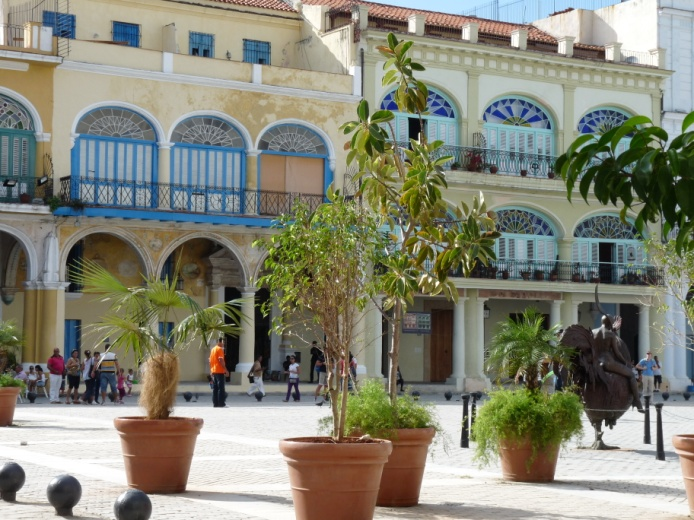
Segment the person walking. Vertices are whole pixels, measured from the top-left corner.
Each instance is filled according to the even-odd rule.
[[[653,370],[656,364],[656,363],[652,358],[652,353],[647,351],[646,357],[640,361],[636,368],[642,369],[643,397],[652,396],[654,384],[654,374]]]
[[[321,352],[315,364],[318,375],[318,383],[315,391],[314,398],[315,402],[321,394],[322,389],[325,388],[324,393],[327,393],[327,367],[324,356]],[[320,403],[321,405],[324,399],[322,398]]]
[[[654,377],[654,392],[660,392],[660,388],[662,383],[662,370],[661,365],[658,359],[658,356],[654,356],[655,365],[653,369]]]
[[[71,393],[72,395],[72,402],[75,404],[79,404],[79,387],[80,381],[81,363],[79,357],[79,351],[75,349],[76,350],[72,350],[71,355],[66,364],[67,378],[66,404],[71,404]]]
[[[292,392],[292,388],[296,389],[295,390],[295,401],[300,401],[299,379],[300,371],[300,365],[296,361],[295,356],[290,356],[290,363],[286,372],[288,376],[288,385],[286,397],[282,402],[288,402]]]
[[[85,384],[85,389],[81,399],[82,404],[92,404],[93,400],[94,386],[94,380],[92,377],[93,363],[93,359],[89,350],[85,350],[82,365],[82,378]]]
[[[60,348],[54,348],[52,356],[47,360],[47,367],[49,371],[49,380],[50,384],[49,393],[49,399],[51,404],[60,404],[60,389],[62,382],[63,374],[65,370],[65,362],[63,358],[60,354]]]
[[[247,393],[250,396],[254,395],[257,392],[261,392],[264,397],[265,393],[263,378],[263,370],[262,363],[263,357],[261,354],[256,360],[253,365],[251,371],[253,375],[254,381],[251,385]]]
[[[92,368],[93,390],[93,399],[96,404],[99,404],[99,397],[101,377],[100,364],[100,354],[97,350],[93,353]]]
[[[105,404],[107,387],[109,387],[112,395],[114,404],[117,404],[120,400],[117,388],[117,374],[120,368],[117,358],[114,352],[110,351],[110,344],[105,345],[106,350],[99,363],[99,368],[101,373],[100,378],[101,400],[101,405]]]
[[[125,373],[123,368],[120,368],[117,377],[117,387],[119,396],[119,400],[120,404],[124,404],[123,398],[124,398],[126,394],[125,387]]]
[[[312,346],[310,350],[311,357],[310,364],[311,362],[310,371],[310,383],[314,383],[314,374],[317,378],[316,371],[316,363],[318,359],[322,352],[317,345],[317,341],[314,340],[312,343]]]
[[[225,356],[223,338],[219,338],[217,344],[212,348],[209,359],[210,368],[210,372],[212,376],[213,394],[212,398],[213,402],[213,407],[217,407],[226,408],[225,378],[229,373],[226,367],[225,360]]]

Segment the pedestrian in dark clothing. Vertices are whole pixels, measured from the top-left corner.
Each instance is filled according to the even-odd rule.
[[[313,341],[312,346],[310,352],[311,356],[310,365],[310,383],[313,383],[314,381],[315,370],[316,362],[321,354],[322,356],[322,352],[317,345],[317,341]]]

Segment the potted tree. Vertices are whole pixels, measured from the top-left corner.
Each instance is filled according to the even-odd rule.
[[[17,380],[10,374],[4,374],[5,370],[8,366],[14,368],[17,363],[16,353],[22,344],[22,337],[21,332],[16,325],[14,321],[0,321],[0,426],[8,426],[12,424],[18,394],[24,389],[24,384],[21,380]]]
[[[120,436],[128,485],[148,493],[179,493],[185,491],[196,440],[204,421],[198,418],[171,417],[176,397],[179,378],[179,361],[177,350],[188,346],[200,340],[199,346],[207,347],[216,335],[239,335],[242,316],[239,299],[203,308],[192,297],[177,289],[178,275],[162,280],[157,277],[146,278],[144,285],[130,288],[123,285],[115,276],[95,262],[84,260],[72,274],[84,287],[83,292],[98,294],[97,300],[109,304],[108,312],[91,329],[103,339],[109,338],[113,349],[133,350],[136,359],[143,360],[143,382],[139,402],[146,412],[146,417],[120,417],[113,420]],[[167,335],[161,335],[157,329],[158,322],[177,322]],[[229,319],[233,323],[225,323],[225,318]]]
[[[269,289],[274,299],[261,309],[267,316],[275,306],[280,312],[273,315],[272,327],[275,332],[286,335],[297,341],[317,339],[326,361],[331,407],[331,436],[283,439],[280,443],[280,449],[289,468],[289,475],[297,520],[323,518],[328,510],[331,518],[341,519],[373,517],[383,467],[392,449],[391,441],[366,438],[359,439],[345,435],[349,353],[358,347],[354,333],[355,327],[363,316],[362,310],[378,290],[378,273],[369,268],[378,264],[379,252],[386,247],[378,216],[360,205],[358,199],[348,200],[329,189],[327,196],[329,202],[320,206],[312,213],[305,204],[296,204],[294,214],[280,216],[274,226],[276,233],[253,244],[267,252],[263,275],[258,278],[257,285]],[[350,507],[340,508],[333,507],[347,500]]]
[[[358,171],[354,179],[362,184],[359,193],[376,213],[385,217],[389,243],[378,263],[381,269],[380,293],[386,295],[381,310],[389,323],[390,335],[388,391],[392,407],[397,407],[397,371],[404,314],[417,294],[442,295],[456,302],[459,290],[448,277],[450,273],[459,271],[468,278],[479,262],[485,267],[494,259],[494,240],[500,236],[494,225],[494,214],[487,210],[482,196],[475,198],[470,206],[463,204],[452,209],[442,197],[442,189],[448,187],[443,168],[454,158],[441,155],[443,143],[439,141],[428,142],[425,135],[420,135],[420,140],[410,140],[408,148],[401,148],[389,136],[394,134],[393,122],[396,116],[390,110],[378,110],[372,114],[366,101],[362,100],[357,107],[357,119],[346,123],[340,128],[350,137],[347,165],[356,164]],[[394,99],[400,112],[413,114],[424,127],[423,115],[427,110],[428,86],[414,77],[414,72],[424,70],[422,65],[413,61],[408,54],[413,42],[399,40],[391,33],[379,51],[386,60],[385,73],[382,82],[384,87],[396,86]],[[480,167],[484,161],[480,152],[472,151],[465,156],[467,168]],[[396,412],[396,429],[400,417]],[[397,442],[393,450],[398,450]]]
[[[16,404],[18,394],[25,388],[24,382],[15,378],[10,373],[0,374],[0,426],[8,426],[12,425]]]
[[[384,438],[393,442],[393,451],[384,468],[377,500],[377,506],[394,507],[410,507],[418,504],[422,480],[429,446],[437,433],[441,434],[442,430],[432,405],[416,401],[414,397],[408,394],[398,397],[393,404],[381,381],[373,379],[368,381],[347,397],[346,431],[355,434],[367,434],[375,438]]]
[[[518,374],[523,376],[524,387],[516,390],[497,390],[491,393],[489,400],[479,411],[472,429],[472,439],[477,442],[475,459],[485,465],[494,457],[500,457],[503,476],[506,480],[530,482],[547,482],[553,480],[559,449],[572,438],[582,433],[582,407],[579,396],[572,392],[556,392],[551,394],[543,392],[541,379],[543,363],[555,361],[568,362],[572,349],[559,344],[556,337],[557,325],[545,330],[544,317],[536,308],[528,308],[518,321],[510,318],[500,324],[490,343],[488,369],[500,374]]]

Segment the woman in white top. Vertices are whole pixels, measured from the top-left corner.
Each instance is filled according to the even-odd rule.
[[[290,397],[292,393],[292,387],[295,387],[294,401],[300,401],[299,381],[300,369],[300,365],[296,363],[295,356],[290,356],[290,364],[286,373],[289,377],[288,378],[288,387],[286,397],[282,402],[288,402]]]
[[[27,392],[35,392],[37,379],[38,377],[33,365],[29,367],[29,371],[27,374]]]

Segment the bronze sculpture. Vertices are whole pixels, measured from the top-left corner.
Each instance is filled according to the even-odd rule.
[[[600,306],[597,285],[595,295],[597,308],[602,314],[601,327],[591,330],[577,324],[569,326],[562,334],[560,340],[562,344],[576,348],[570,369],[571,377],[582,397],[586,414],[595,430],[595,438],[592,449],[615,449],[602,441],[602,422],[611,429],[628,408],[633,406],[643,413],[643,408],[639,397],[636,379],[628,362],[629,354],[626,344],[616,333],[621,324],[621,318],[611,316],[603,311]]]

